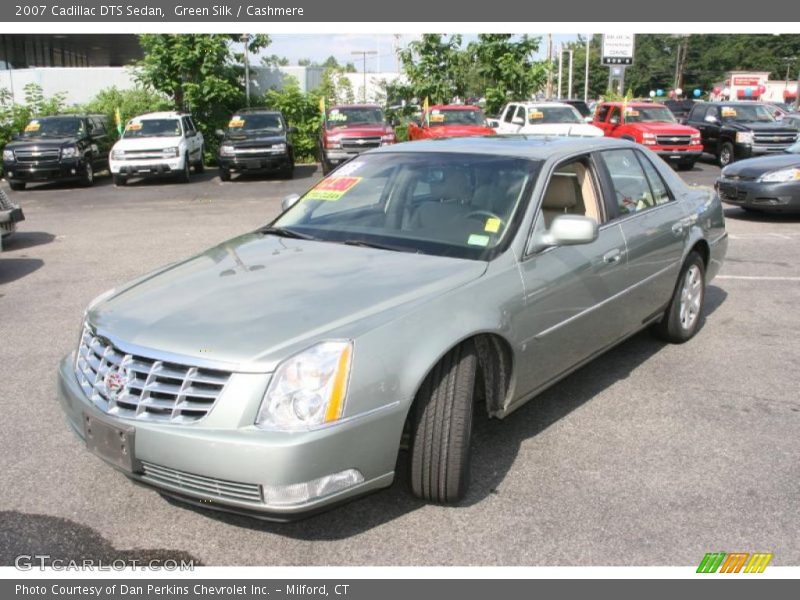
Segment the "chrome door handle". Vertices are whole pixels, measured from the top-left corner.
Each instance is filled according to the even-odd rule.
[[[673,233],[677,236],[679,236],[683,233],[684,227],[683,223],[678,222],[680,223],[677,223],[673,224],[671,229]]]
[[[615,249],[610,251],[603,255],[602,259],[604,263],[608,264],[612,264],[616,263],[620,261],[622,257],[622,253],[619,249]]]

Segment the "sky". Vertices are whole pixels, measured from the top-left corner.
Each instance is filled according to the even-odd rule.
[[[261,53],[265,55],[275,55],[287,57],[293,65],[300,59],[307,58],[317,62],[322,62],[332,54],[341,65],[352,61],[360,72],[363,65],[362,56],[353,54],[354,51],[375,51],[379,53],[375,56],[367,56],[366,64],[367,72],[386,71],[396,71],[397,67],[394,51],[395,36],[388,34],[329,34],[325,35],[315,34],[270,34],[272,44]],[[538,58],[546,57],[546,34],[533,32],[530,35],[543,37]],[[575,40],[578,36],[558,34],[553,36],[554,44]],[[418,35],[400,35],[398,40],[400,47],[404,47]],[[463,45],[478,38],[476,34],[463,34]]]

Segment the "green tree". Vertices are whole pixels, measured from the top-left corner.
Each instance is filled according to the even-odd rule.
[[[89,102],[82,107],[85,112],[103,114],[107,116],[111,131],[114,136],[118,135],[115,125],[115,113],[118,108],[123,123],[135,116],[151,112],[171,109],[171,101],[163,94],[137,86],[132,89],[121,90],[115,87],[103,89]]]
[[[288,58],[279,56],[275,54],[268,56],[263,56],[260,61],[262,66],[273,67],[287,66],[291,63]]]
[[[290,126],[295,126],[297,130],[292,139],[295,151],[295,159],[299,162],[314,160],[316,153],[316,140],[322,122],[319,106],[320,95],[313,93],[302,93],[296,79],[292,77],[287,77],[282,90],[270,90],[263,96],[263,104],[269,108],[281,111]]]
[[[351,104],[355,102],[355,96],[351,81],[345,74],[344,70],[340,67],[329,67],[323,72],[318,93],[325,98],[327,107],[337,104]]]
[[[400,61],[404,72],[408,78],[410,90],[420,101],[427,97],[431,104],[450,102],[454,96],[464,96],[466,92],[466,79],[463,68],[464,62],[461,56],[461,43],[462,39],[461,35],[423,34],[421,39],[413,41],[404,49],[399,52]]]

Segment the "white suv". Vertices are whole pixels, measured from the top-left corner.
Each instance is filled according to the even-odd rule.
[[[127,122],[122,137],[112,148],[109,161],[114,184],[118,186],[125,185],[129,177],[176,175],[183,182],[189,181],[191,167],[194,166],[195,172],[200,173],[204,170],[203,156],[204,150],[204,142],[202,134],[196,128],[190,114],[176,112],[155,112],[136,117]]]

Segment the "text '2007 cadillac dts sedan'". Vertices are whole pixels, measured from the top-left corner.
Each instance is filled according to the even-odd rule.
[[[701,323],[706,283],[719,271],[727,246],[722,207],[712,189],[688,188],[655,154],[630,142],[607,139],[495,137],[407,143],[370,151],[339,167],[268,225],[101,295],[86,310],[78,349],[59,365],[59,396],[69,422],[91,451],[137,480],[185,501],[284,521],[387,486],[393,481],[403,433],[410,435],[410,488],[416,496],[434,502],[457,503],[468,490],[471,422],[480,414],[501,418],[599,353],[647,326],[671,342],[690,340]]]

